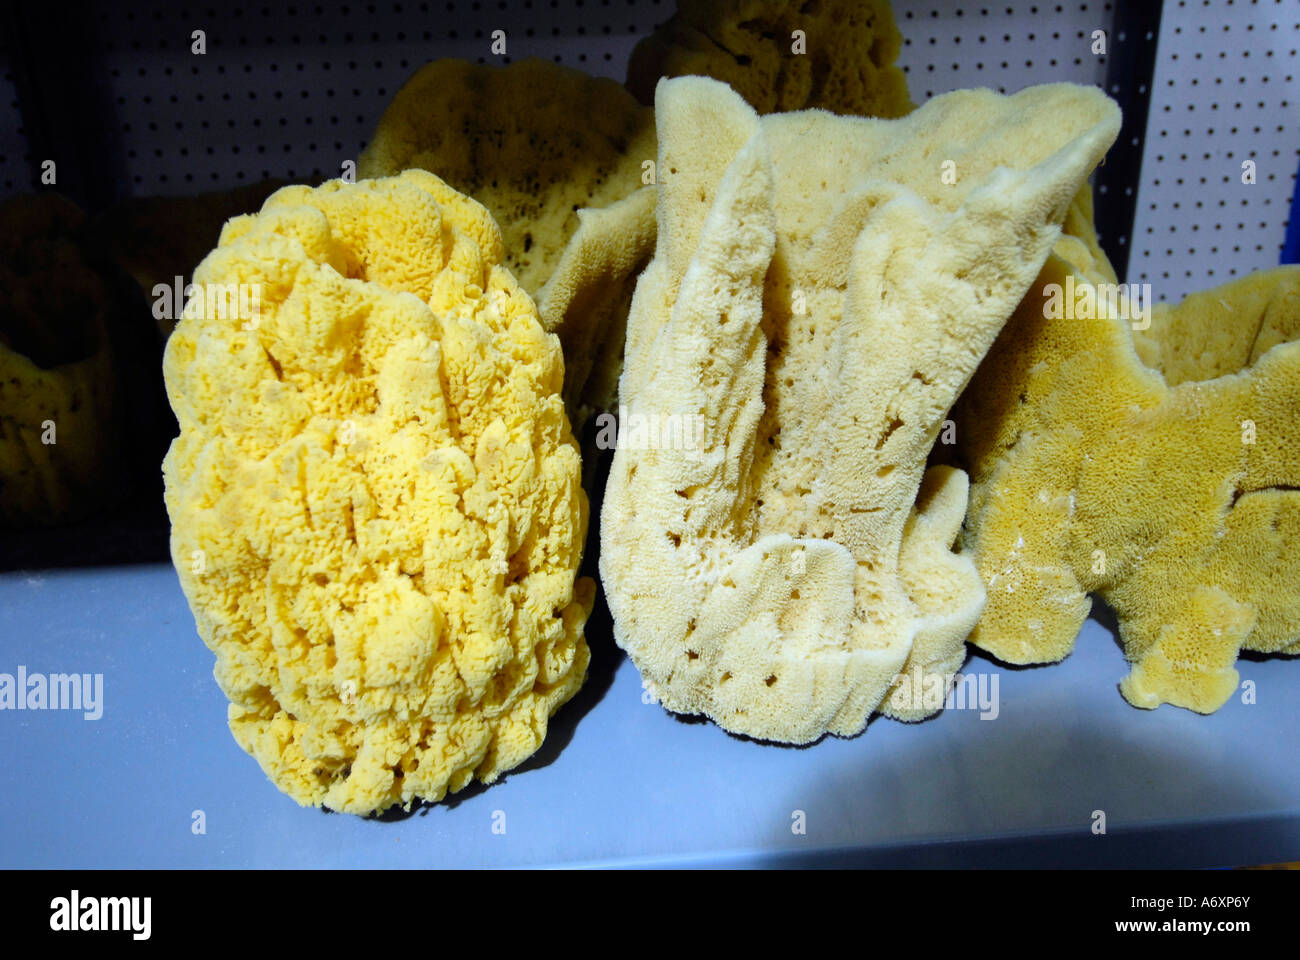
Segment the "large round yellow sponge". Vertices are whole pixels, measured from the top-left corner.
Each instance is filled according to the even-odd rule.
[[[199,288],[167,344],[164,367],[167,391],[181,428],[164,462],[173,558],[202,637],[216,655],[215,677],[230,700],[229,727],[277,786],[300,802],[360,814],[460,790],[474,777],[489,783],[537,750],[552,714],[579,689],[590,657],[582,635],[594,588],[589,580],[575,581],[588,522],[578,455],[561,398],[563,366],[557,339],[542,330],[534,304],[504,266],[500,230],[484,208],[426,172],[412,171],[388,179],[281,189],[254,215],[232,219],[194,276]],[[211,301],[248,305],[235,317],[212,310]],[[242,297],[205,297],[212,288],[234,284]]]

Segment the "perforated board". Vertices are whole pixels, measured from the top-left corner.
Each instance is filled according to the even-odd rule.
[[[442,56],[504,63],[535,55],[620,81],[635,43],[673,12],[663,0],[540,2],[359,3],[334,1],[283,7],[248,5],[212,7],[104,3],[99,13],[101,51],[119,120],[130,194],[174,194],[229,187],[267,177],[299,178],[336,174],[344,160],[355,158],[391,96],[419,65]],[[1092,30],[1110,28],[1112,3],[1033,4],[1018,2],[982,7],[949,0],[924,4],[897,3],[897,18],[906,42],[900,59],[918,102],[953,88],[982,85],[1008,92],[1053,79],[1102,85],[1107,57],[1090,52]],[[493,30],[506,31],[508,55],[498,58],[489,50]],[[208,51],[200,57],[191,52],[193,30],[204,30]]]
[[[1166,0],[1133,234],[1129,281],[1151,283],[1154,298],[1175,301],[1192,292],[1218,285],[1252,270],[1276,265],[1284,238],[1300,152],[1300,2],[1276,0],[1249,3],[1232,0]],[[1254,185],[1243,184],[1243,160],[1256,163]]]
[[[658,2],[586,2],[578,0],[562,9],[555,3],[364,3],[332,1],[284,7],[252,4],[217,8],[158,5],[153,11],[100,12],[104,59],[118,111],[132,194],[174,194],[229,187],[270,177],[293,179],[339,175],[343,161],[356,158],[387,104],[408,76],[425,63],[445,56],[503,64],[535,55],[622,82],[632,47],[671,11]],[[506,56],[490,53],[494,30],[506,31]],[[204,30],[207,52],[201,56],[192,53],[192,31]]]
[[[240,4],[219,8],[185,5],[101,2],[97,16],[98,51],[108,75],[130,182],[125,192],[166,194],[232,186],[268,175],[291,178],[332,171],[359,149],[391,95],[417,65],[444,55],[503,62],[536,55],[621,81],[634,43],[671,13],[672,5],[661,0],[540,2],[357,3],[338,0],[296,6]],[[1111,3],[971,5],[949,2],[898,5],[897,19],[906,39],[902,59],[917,100],[958,86],[987,85],[1008,91],[1052,79],[1101,83],[1106,59],[1089,52],[1087,35],[1110,22]],[[510,56],[496,58],[489,51],[492,30],[506,30]],[[191,34],[204,29],[208,53],[193,55]]]
[[[6,42],[4,38],[0,36],[0,198],[31,188],[31,168],[26,135],[24,130]]]
[[[1104,86],[1107,56],[1092,52],[1094,30],[1110,32],[1114,4],[1107,2],[1081,2],[1062,4],[1020,2],[980,5],[951,1],[895,4],[897,22],[905,40],[899,61],[908,76],[909,88],[917,104],[935,95],[960,88],[984,86],[1007,94],[1041,82],[1070,82]]]
[[[502,63],[534,55],[621,80],[634,44],[673,12],[670,0],[552,0],[365,3],[355,0],[214,6],[102,0],[96,7],[93,58],[100,64],[117,139],[118,195],[174,195],[236,186],[268,177],[299,179],[335,175],[358,154],[391,96],[419,65],[442,56]],[[1158,41],[1149,39],[1155,70],[1139,181],[1121,187],[1137,193],[1128,280],[1151,282],[1157,299],[1173,299],[1278,261],[1300,156],[1299,5],[1292,0],[1166,0]],[[905,41],[900,59],[917,102],[958,87],[987,86],[1007,93],[1034,83],[1062,80],[1106,86],[1108,57],[1092,52],[1093,31],[1113,32],[1115,4],[1108,2],[970,4],[956,0],[898,1],[894,12]],[[31,188],[32,166],[10,65],[0,38],[0,189],[4,195]],[[495,57],[490,48],[493,30],[506,31],[509,54]],[[1242,160],[1256,162],[1255,184],[1242,184]],[[192,53],[193,31],[204,30],[207,53]],[[1111,203],[1104,183],[1097,188],[1099,210]]]

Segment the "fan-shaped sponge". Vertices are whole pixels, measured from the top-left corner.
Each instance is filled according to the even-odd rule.
[[[620,396],[631,418],[692,427],[639,443],[632,427],[615,453],[603,508],[601,569],[619,643],[632,655],[647,688],[672,711],[707,714],[731,731],[792,743],[859,731],[877,708],[910,718],[929,712],[911,696],[885,697],[916,671],[951,675],[962,661],[964,637],[980,613],[982,588],[969,560],[950,553],[967,493],[963,473],[938,467],[918,505],[926,459],[947,411],[1054,244],[1072,197],[1118,131],[1118,109],[1092,89],[1056,84],[1005,98],[984,90],[949,94],[898,121],[847,118],[816,110],[760,117],[723,83],[688,76],[660,83],[656,104],[660,181],[657,247],[633,298]],[[955,164],[956,182],[944,182],[945,160]]]
[[[911,111],[904,73],[895,63],[903,42],[887,0],[727,0],[678,0],[676,14],[636,46],[629,64],[627,86],[641,102],[651,104],[659,78],[692,75],[707,76],[727,83],[761,114],[820,108],[843,114],[893,118]]]

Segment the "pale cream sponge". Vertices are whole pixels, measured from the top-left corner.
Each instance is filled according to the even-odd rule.
[[[420,798],[435,801],[477,779],[489,783],[530,756],[542,743],[550,716],[580,688],[590,656],[582,633],[595,590],[591,580],[576,580],[588,519],[580,463],[561,397],[563,366],[558,340],[542,330],[534,304],[504,266],[500,230],[484,208],[426,172],[412,171],[387,179],[281,189],[257,213],[231,220],[193,278],[198,285],[241,283],[257,287],[261,316],[183,318],[168,342],[164,363],[166,388],[181,429],[163,463],[173,559],[203,640],[216,655],[215,677],[228,697],[230,730],[277,786],[300,803],[365,814]]]
[[[971,558],[951,552],[966,508],[966,475],[949,467],[924,468],[948,410],[1046,259],[1077,191],[1119,131],[1119,110],[1095,89],[1056,83],[1005,98],[986,90],[943,95],[901,120],[850,118],[815,110],[759,117],[732,89],[711,79],[685,77],[660,82],[656,98],[659,184],[656,253],[637,284],[629,318],[620,396],[630,416],[700,418],[701,444],[620,444],[613,461],[601,517],[601,571],[618,641],[638,666],[646,689],[673,712],[706,714],[730,731],[787,743],[858,733],[876,710],[907,720],[931,714],[930,681],[948,684],[964,657],[964,640],[981,613],[985,594]]]

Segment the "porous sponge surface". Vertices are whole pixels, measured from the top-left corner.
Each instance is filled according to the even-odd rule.
[[[642,188],[642,162],[655,159],[653,112],[637,103],[619,84],[547,61],[531,58],[501,69],[445,58],[426,65],[407,81],[386,110],[357,166],[362,177],[388,176],[412,167],[427,170],[485,205],[501,227],[505,244],[505,263],[527,291],[538,298],[579,224],[578,210],[608,206]]]
[[[1048,300],[1072,278],[1077,292],[1107,279],[1081,243],[1063,238],[955,409],[960,453],[973,481],[965,539],[988,586],[988,603],[970,641],[1013,664],[1057,661],[1068,655],[1089,608],[1088,593],[1099,593],[1115,610],[1131,672],[1119,685],[1132,704],[1148,708],[1167,702],[1205,713],[1218,709],[1236,688],[1238,651],[1295,652],[1300,648],[1300,474],[1300,352],[1300,267],[1263,271],[1152,311],[1148,330],[1132,330],[1133,320],[1107,305],[1070,318],[1053,316]]]
[[[822,0],[795,4],[779,0],[678,0],[676,14],[636,46],[629,64],[627,86],[643,103],[652,103],[658,78],[700,75],[726,82],[761,114],[816,108],[860,116],[899,117],[912,110],[904,73],[896,63],[903,42],[887,0]]]
[[[626,314],[636,277],[653,251],[655,191],[644,167],[656,158],[653,111],[640,105],[620,84],[547,61],[528,59],[500,68],[444,58],[421,68],[403,86],[384,113],[357,166],[361,177],[388,176],[409,168],[427,169],[486,205],[502,229],[507,266],[537,303],[545,330],[558,334],[566,358],[565,397],[575,432],[594,408],[611,407]]]
[[[639,281],[630,314],[620,397],[630,415],[698,421],[697,443],[638,443],[632,429],[615,454],[602,512],[601,571],[619,642],[635,660],[647,689],[672,711],[706,714],[730,731],[789,743],[858,732],[877,709],[911,720],[927,713],[913,698],[891,694],[912,670],[950,678],[963,657],[963,641],[983,606],[983,590],[970,559],[951,552],[966,502],[966,476],[955,469],[924,469],[945,414],[1046,258],[1073,197],[1118,130],[1118,110],[1097,91],[1065,85],[1037,88],[1009,98],[978,90],[940,97],[900,121],[848,118],[816,110],[759,117],[734,91],[711,79],[685,77],[660,82],[656,103],[660,181],[656,254]],[[940,178],[947,158],[961,171],[953,184]]]
[[[388,179],[281,189],[256,214],[233,219],[194,276],[197,284],[246,283],[260,291],[260,317],[206,317],[192,303],[167,344],[163,373],[180,430],[163,463],[173,558],[203,641],[216,653],[215,677],[229,698],[229,729],[279,788],[301,803],[361,814],[420,798],[435,801],[476,778],[489,783],[537,750],[550,717],[579,688],[590,656],[581,633],[594,593],[591,581],[575,581],[588,520],[578,455],[560,397],[563,366],[557,339],[543,332],[534,305],[504,266],[500,233],[488,212],[429,173],[413,171]]]

